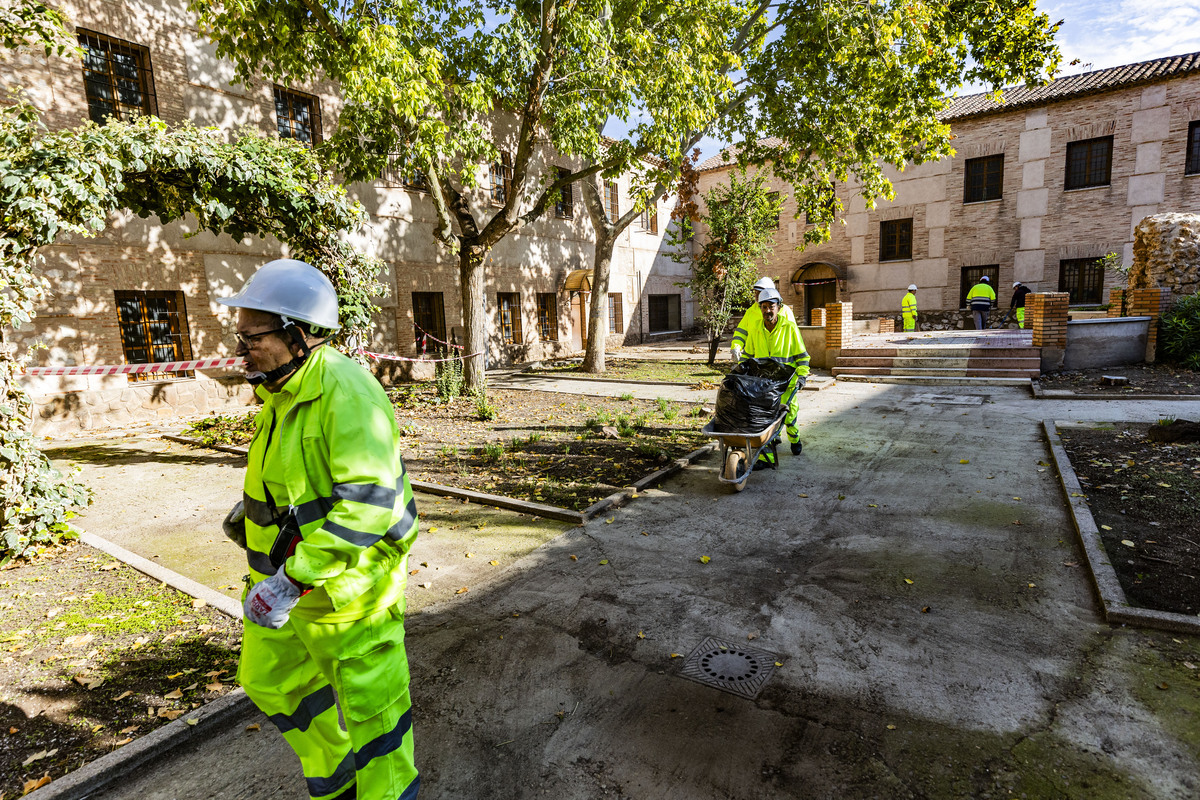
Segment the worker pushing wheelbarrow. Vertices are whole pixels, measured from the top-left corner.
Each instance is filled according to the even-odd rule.
[[[782,300],[776,289],[764,289],[758,296],[758,307],[749,309],[735,332],[732,351],[739,362],[725,379],[718,394],[716,416],[701,432],[721,442],[722,472],[719,480],[733,485],[736,491],[744,490],[750,472],[766,468],[777,468],[778,458],[777,447],[785,430],[791,444],[792,455],[799,455],[802,450],[797,424],[799,390],[804,386],[809,370],[809,357],[794,320],[779,313]]]

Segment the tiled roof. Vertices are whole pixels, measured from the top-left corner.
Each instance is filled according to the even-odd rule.
[[[729,145],[716,155],[711,157],[700,163],[697,167],[697,171],[704,171],[730,165],[736,162],[736,155],[740,149],[740,145]],[[782,139],[775,137],[770,137],[759,140],[759,145],[769,148],[776,147],[781,147],[784,143]]]
[[[1127,87],[1200,71],[1200,51],[1057,78],[1046,86],[1034,87],[1019,86],[1005,89],[1003,95],[1005,102],[998,103],[989,99],[986,94],[974,94],[955,99],[938,117],[944,122],[993,113],[999,113],[1046,104],[1070,98]]]

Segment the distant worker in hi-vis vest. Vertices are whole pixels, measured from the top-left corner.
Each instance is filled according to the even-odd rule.
[[[417,508],[402,461],[394,410],[376,377],[357,363],[325,343],[340,328],[336,290],[324,273],[303,262],[284,259],[270,262],[257,271],[235,296],[217,301],[238,309],[235,352],[245,360],[246,376],[262,403],[249,451],[242,498],[224,522],[226,534],[246,550],[249,568],[243,602],[243,640],[237,677],[250,699],[265,713],[300,758],[308,795],[315,800],[415,800],[420,782],[414,763],[411,705],[404,625],[407,556],[418,532]]]
[[[915,331],[918,316],[916,294],[918,287],[914,284],[910,284],[907,291],[902,300],[903,331]]]
[[[988,276],[984,275],[977,284],[972,287],[968,293],[966,299],[973,315],[976,330],[982,330],[986,328],[987,316],[996,300],[995,292],[990,285],[990,280]]]
[[[1032,291],[1026,286],[1017,280],[1013,285],[1014,292],[1010,304],[1010,310],[1014,310],[1017,321],[1020,328],[1024,329],[1025,310],[1026,296]]]

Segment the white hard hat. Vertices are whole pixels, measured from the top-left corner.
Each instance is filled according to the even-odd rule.
[[[770,301],[780,305],[782,305],[782,298],[779,292],[773,288],[769,288],[761,291],[758,295],[758,302],[760,303]]]
[[[753,288],[758,291],[770,289],[775,289],[775,283],[773,279],[769,277],[762,277],[755,283]]]
[[[278,259],[265,264],[248,279],[240,291],[231,297],[218,299],[217,303],[236,308],[245,308],[276,314],[288,321],[302,321],[320,329],[335,330],[340,329],[336,291],[328,277],[314,267],[304,262],[290,259]]]
[[[1021,282],[1019,281],[1014,281],[1013,286],[1013,288],[1015,288],[1021,285]]]
[[[917,291],[918,289],[917,285],[915,284],[910,284],[908,287],[908,291],[913,292]]]
[[[990,278],[986,275],[985,275],[981,277],[981,281],[984,282],[990,282]]]

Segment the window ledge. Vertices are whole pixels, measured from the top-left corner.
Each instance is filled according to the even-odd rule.
[[[684,333],[682,329],[678,330],[658,331],[649,331],[647,335],[653,336],[668,335],[679,334]]]
[[[1184,175],[1185,178],[1193,178],[1200,177],[1200,170],[1195,172],[1185,172]]]
[[[1001,197],[997,198],[989,199],[985,200],[969,201],[964,200],[963,203],[964,206],[969,205],[981,205],[993,203],[999,203],[1004,199],[1002,195]]]
[[[1069,189],[1064,187],[1064,193],[1070,193],[1083,192],[1101,189],[1109,189],[1113,187],[1111,182],[1107,184],[1073,188]]]
[[[910,262],[914,260],[912,256],[907,257],[895,258],[888,259],[880,258],[879,263],[889,263],[906,262]]]

